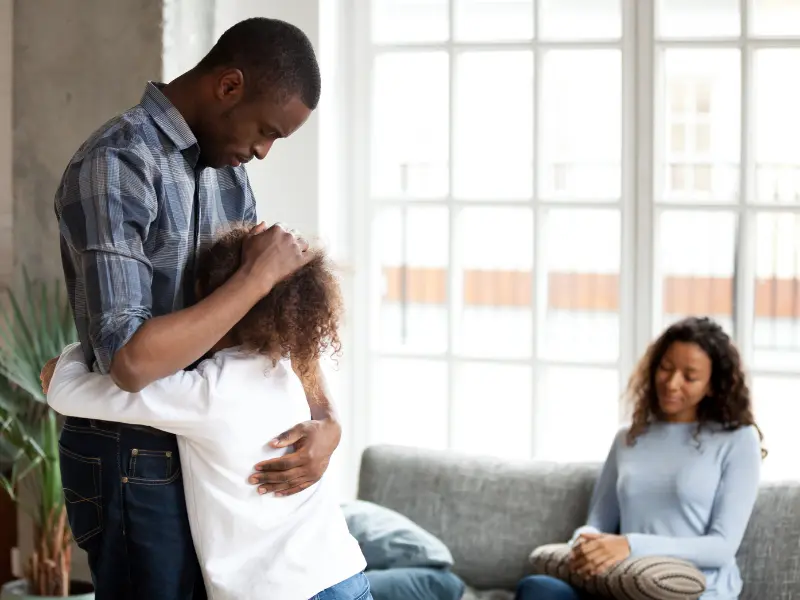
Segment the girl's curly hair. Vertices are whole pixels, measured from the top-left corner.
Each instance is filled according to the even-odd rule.
[[[754,419],[750,394],[742,367],[739,352],[729,337],[717,323],[707,317],[688,317],[671,325],[648,349],[630,379],[626,393],[633,404],[632,424],[627,435],[628,444],[633,445],[637,437],[646,432],[650,424],[663,418],[656,391],[656,373],[665,354],[674,342],[693,343],[700,347],[711,361],[710,393],[697,406],[698,425],[695,434],[696,440],[702,428],[709,423],[720,424],[725,431],[732,431],[744,426],[754,425],[762,442],[763,436]],[[762,458],[767,454],[762,444]]]
[[[316,364],[318,359],[329,352],[336,357],[342,349],[338,331],[343,314],[343,304],[339,283],[331,263],[321,249],[308,249],[313,256],[309,262],[289,277],[280,282],[237,323],[231,332],[235,342],[247,350],[271,356],[276,363],[278,359],[290,359],[294,369],[308,390],[317,391]],[[214,245],[202,254],[198,263],[197,282],[200,294],[205,297],[218,288],[236,272],[241,263],[243,243],[248,234],[248,228],[236,228],[217,239]]]

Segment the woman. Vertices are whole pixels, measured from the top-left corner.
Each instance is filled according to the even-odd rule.
[[[324,392],[317,359],[329,349],[339,351],[338,329],[342,308],[338,283],[322,253],[317,253],[303,268],[274,287],[212,350],[212,355],[193,371],[182,371],[149,385],[139,393],[124,393],[109,377],[89,372],[78,344],[63,352],[48,387],[46,372],[43,376],[49,404],[61,414],[87,419],[88,427],[95,428],[95,419],[152,426],[178,435],[180,464],[147,448],[132,450],[121,486],[151,470],[150,480],[173,478],[182,468],[193,541],[200,561],[209,597],[218,600],[253,600],[267,598],[286,600],[371,600],[369,583],[362,571],[367,565],[356,541],[349,533],[337,499],[326,478],[292,496],[260,495],[247,480],[253,464],[285,453],[266,444],[265,427],[277,435],[296,424],[311,419],[310,411]],[[221,238],[198,263],[198,296],[208,296],[238,270],[246,230],[240,228]],[[65,489],[65,500],[83,511],[77,518],[98,519],[92,500],[98,495],[90,451],[71,444],[69,453],[88,467],[85,489]],[[103,535],[100,526],[90,535]],[[132,502],[130,492],[122,498]]]
[[[726,333],[710,319],[692,317],[673,324],[651,345],[631,379],[627,392],[634,403],[633,423],[617,434],[594,490],[587,523],[573,534],[572,569],[586,575],[600,574],[630,556],[667,556],[688,560],[705,573],[707,589],[701,600],[737,600],[743,585],[735,558],[756,499],[760,472],[762,435],[755,423],[739,354]],[[545,576],[531,576],[520,581],[516,600],[577,600],[584,597],[567,583]]]

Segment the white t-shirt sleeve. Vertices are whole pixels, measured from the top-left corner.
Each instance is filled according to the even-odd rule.
[[[73,344],[64,349],[58,361],[47,394],[48,404],[57,412],[66,416],[104,420],[113,422],[151,426],[164,431],[184,435],[194,432],[207,420],[211,412],[213,391],[217,383],[219,368],[213,360],[204,361],[195,371],[181,371],[152,383],[138,393],[127,392],[119,388],[109,376],[91,372],[84,362],[84,357],[79,344]]]

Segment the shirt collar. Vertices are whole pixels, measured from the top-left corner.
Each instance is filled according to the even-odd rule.
[[[199,145],[197,140],[181,113],[161,91],[165,84],[156,82],[148,82],[141,100],[141,105],[151,116],[156,124],[181,152],[193,148],[192,157],[195,164],[199,156]]]

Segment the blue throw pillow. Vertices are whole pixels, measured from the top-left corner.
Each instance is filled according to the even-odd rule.
[[[465,585],[459,578],[448,570],[427,568],[401,568],[388,570],[367,571],[366,575],[369,580],[372,594],[374,600],[461,600],[465,590]]]
[[[369,502],[358,500],[341,506],[346,519],[349,531],[358,542],[366,560],[368,570],[407,567],[449,567],[453,565],[453,557],[447,547],[437,538],[414,523],[406,517],[392,510]]]

